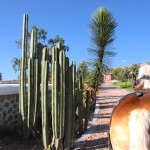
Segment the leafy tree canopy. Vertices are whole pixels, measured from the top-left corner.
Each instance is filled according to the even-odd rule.
[[[135,82],[132,80],[136,80],[137,74],[138,76],[139,65],[135,64],[134,65],[123,67],[119,67],[115,68],[112,70],[113,78],[117,80],[123,81],[127,80],[131,80],[131,82]]]
[[[41,51],[41,53],[39,53],[39,57],[41,58],[42,48],[46,46],[50,47],[51,50],[51,47],[56,45],[58,41],[59,42],[61,43],[64,50],[65,51],[69,51],[69,47],[65,45],[65,40],[61,37],[59,35],[55,35],[57,36],[53,39],[51,38],[52,39],[47,39],[47,31],[45,29],[41,28],[39,28],[35,25],[33,25],[28,33],[28,52],[29,54],[30,45],[31,33],[32,29],[36,29],[37,31],[37,38],[38,42],[37,46],[37,50]],[[20,62],[21,58],[13,58],[12,63],[13,68],[15,72],[18,72],[20,69]],[[22,39],[20,39],[14,42],[16,43],[18,48],[21,49],[22,49]]]
[[[85,79],[88,73],[88,67],[86,62],[84,61],[82,61],[79,65],[78,70],[80,70],[80,71],[83,75],[83,79]]]

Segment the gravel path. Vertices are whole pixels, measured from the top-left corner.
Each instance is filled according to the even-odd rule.
[[[74,150],[108,150],[108,138],[109,124],[111,116],[111,114],[118,101],[125,95],[129,93],[128,91],[122,89],[115,86],[110,83],[107,83],[103,84],[99,91],[97,93],[97,97],[96,108],[94,114],[94,116],[91,127],[89,129],[82,137],[75,141],[74,146]]]

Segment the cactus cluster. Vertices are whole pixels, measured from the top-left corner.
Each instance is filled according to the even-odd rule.
[[[65,56],[65,53],[60,42],[59,42],[57,46],[52,48],[52,118],[53,138],[52,145],[56,145],[55,146],[56,149],[60,149],[62,147],[66,149],[69,149],[71,145],[70,144],[73,139],[74,135],[75,112],[75,93],[76,73],[76,66],[73,62],[70,66],[69,63],[69,58]],[[68,130],[63,130],[66,129]]]
[[[38,65],[38,61],[36,49],[37,43],[37,35],[36,30],[33,30],[31,35],[30,50],[30,55],[28,58],[27,53],[27,47],[28,29],[28,15],[26,14],[24,15],[23,30],[22,51],[21,67],[20,80],[20,112],[22,117],[23,129],[23,134],[25,138],[26,138],[30,137],[33,125],[34,126],[35,126],[38,106],[39,98],[39,88],[40,84],[38,75],[39,73]],[[27,65],[28,67],[28,74],[27,71]],[[28,87],[27,85],[28,82]]]
[[[52,145],[54,146],[55,144],[56,149],[60,149],[60,146],[62,146],[62,142],[64,135],[64,131],[65,113],[65,97],[66,99],[65,90],[65,83],[66,85],[65,79],[66,73],[65,66],[66,60],[65,62],[66,57],[65,56],[65,52],[61,49],[61,45],[59,42],[59,45],[55,47],[52,48],[52,120],[53,138]]]
[[[49,62],[49,48],[45,47],[42,50],[42,60],[38,59],[37,40],[37,34],[34,28],[31,35],[30,48],[30,54],[28,58],[27,53],[27,48],[28,26],[28,15],[26,14],[24,15],[23,30],[22,53],[21,65],[20,80],[20,113],[22,118],[23,132],[24,138],[29,138],[31,135],[33,129],[36,130],[37,120],[38,116],[41,116],[42,132],[42,136],[44,149],[54,149],[58,150],[63,149],[69,150],[73,141],[75,137],[76,110],[77,106],[79,108],[78,119],[78,132],[82,135],[83,131],[87,129],[89,109],[88,100],[89,102],[89,92],[87,92],[86,111],[87,115],[85,119],[85,123],[83,123],[83,105],[82,98],[83,88],[82,77],[81,73],[77,73],[76,68],[76,64],[72,62],[69,62],[69,58],[66,55],[62,45],[59,43],[51,49],[52,53],[52,62]],[[50,102],[48,98],[48,89],[49,69],[50,63],[52,66],[52,91],[51,106],[49,109],[48,104]],[[52,120],[50,125],[49,116],[52,116]],[[52,132],[50,135],[49,128],[52,127]]]

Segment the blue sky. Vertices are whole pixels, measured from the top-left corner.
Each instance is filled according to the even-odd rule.
[[[3,80],[10,80],[17,79],[18,73],[15,73],[12,67],[12,58],[21,56],[21,50],[17,48],[16,41],[22,37],[22,20],[24,12],[29,14],[29,28],[34,24],[40,28],[44,28],[48,33],[47,38],[53,38],[57,35],[59,35],[65,40],[65,44],[69,46],[70,50],[67,54],[72,61],[76,61],[77,65],[83,60],[88,61],[91,57],[87,51],[88,48],[92,48],[92,44],[90,40],[90,32],[88,26],[89,23],[92,18],[93,14],[97,9],[101,7],[105,7],[112,12],[114,17],[118,24],[115,34],[115,40],[112,46],[117,54],[113,61],[112,67],[116,67],[128,65],[145,62],[150,62],[150,0],[123,0],[125,1],[117,0],[63,0],[65,1],[59,0],[27,0],[23,1],[13,0],[1,0],[0,9],[0,71],[3,75]]]

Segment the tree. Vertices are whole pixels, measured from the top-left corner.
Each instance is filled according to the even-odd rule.
[[[40,60],[42,56],[42,51],[43,47],[48,46],[53,47],[51,46],[55,46],[57,42],[61,42],[63,47],[65,51],[69,51],[69,47],[65,45],[64,46],[65,42],[63,38],[62,39],[59,35],[55,35],[57,36],[53,39],[51,39],[47,40],[47,31],[45,29],[36,27],[36,25],[34,25],[30,28],[32,29],[28,32],[28,54],[29,52],[30,47],[31,31],[34,29],[38,30],[37,31],[37,38],[38,42],[37,46],[37,50],[41,52],[37,54],[39,54],[38,57]],[[17,72],[20,70],[20,64],[21,58],[13,58],[12,63],[14,71]],[[19,41],[15,41],[17,45],[17,46],[20,50],[22,47],[22,39],[17,40]]]
[[[90,20],[89,26],[91,33],[91,41],[94,45],[94,48],[88,49],[89,53],[91,53],[94,57],[94,58],[91,62],[91,63],[94,68],[95,73],[94,74],[94,83],[93,87],[97,88],[104,80],[104,75],[111,65],[111,58],[115,56],[116,54],[111,48],[110,50],[110,46],[114,40],[114,35],[115,29],[117,26],[117,24],[111,12],[105,8],[99,8],[96,12],[94,16],[91,21]]]
[[[86,62],[84,61],[83,61],[79,64],[78,71],[79,69],[83,76],[83,82],[85,83],[87,81],[88,71],[88,67]]]
[[[48,42],[48,43],[52,48],[52,46],[56,46],[57,43],[61,43],[63,48],[63,50],[68,52],[69,51],[69,47],[65,45],[64,46],[65,42],[63,38],[62,39],[59,35],[55,35],[57,36],[53,39],[49,39]]]
[[[120,67],[114,68],[112,72],[113,76],[113,78],[122,82],[129,80],[130,80],[130,81],[133,85],[133,87],[136,82],[136,79],[138,74],[139,66],[141,65],[135,64],[133,65],[124,67]]]
[[[138,77],[138,73],[139,71],[140,65],[136,64],[135,64],[131,66],[130,69],[130,74],[132,79],[134,80],[136,80],[137,75]],[[135,79],[134,79],[134,78],[135,78]]]
[[[116,80],[119,80],[122,72],[122,68],[120,67],[116,67],[118,68],[114,68],[112,71],[113,78]]]
[[[46,42],[47,36],[47,31],[43,30],[45,29],[39,28],[38,28],[34,25],[33,25],[28,33],[28,42],[27,40],[28,46],[28,54],[29,52],[30,47],[31,31],[34,29],[38,30],[37,31],[37,37],[38,41],[37,48],[38,51],[41,51],[41,52],[38,57],[41,58],[42,49],[44,46],[47,46]],[[21,69],[20,68],[21,58],[13,58],[12,62],[14,71],[17,72]],[[21,49],[22,47],[22,39],[20,39],[17,41],[14,42],[16,43],[18,48]]]

